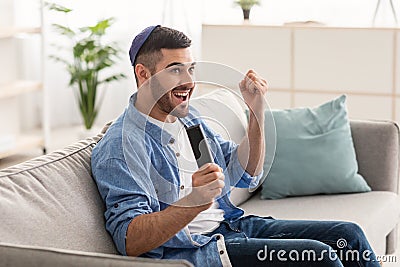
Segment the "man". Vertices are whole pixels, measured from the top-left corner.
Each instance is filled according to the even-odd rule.
[[[198,266],[379,266],[363,231],[355,224],[342,222],[304,221],[278,220],[253,216],[243,217],[243,211],[232,204],[229,199],[229,186],[246,187],[256,187],[261,177],[264,154],[263,132],[265,99],[268,84],[253,70],[248,71],[239,85],[242,96],[250,111],[247,135],[239,145],[224,140],[207,126],[188,104],[195,87],[193,76],[196,66],[190,51],[191,40],[181,32],[161,26],[152,26],[143,30],[132,42],[130,57],[139,90],[131,98],[127,109],[111,126],[92,153],[92,171],[102,197],[106,205],[106,227],[112,236],[119,252],[125,255],[169,259],[185,259]],[[200,123],[207,138],[212,144],[215,163],[206,164],[198,169],[184,128]],[[348,252],[359,253],[358,259],[339,259],[340,253]],[[347,242],[343,246],[338,240]],[[369,255],[366,260],[362,253]]]

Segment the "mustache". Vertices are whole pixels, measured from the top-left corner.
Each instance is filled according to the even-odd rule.
[[[182,91],[191,90],[195,87],[194,86],[190,86],[183,84],[181,85],[180,85],[176,87],[173,88],[172,91],[176,91],[177,90]]]

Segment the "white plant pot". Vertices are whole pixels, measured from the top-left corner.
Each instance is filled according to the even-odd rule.
[[[90,128],[92,129],[86,129],[83,125],[80,130],[78,132],[78,138],[79,140],[83,140],[87,138],[93,137],[100,133],[100,130],[95,127]]]

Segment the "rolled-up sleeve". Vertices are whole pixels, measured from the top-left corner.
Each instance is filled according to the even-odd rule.
[[[257,187],[263,175],[263,170],[258,175],[254,176],[250,175],[243,167],[240,162],[238,156],[238,149],[239,145],[229,140],[226,140],[219,135],[210,128],[207,128],[211,133],[220,147],[223,154],[226,167],[226,171],[230,178],[230,185],[233,186],[243,188],[253,188]],[[203,127],[207,127],[205,124]]]
[[[121,254],[126,255],[126,237],[128,226],[132,220],[139,215],[146,214],[153,212],[150,198],[143,188],[138,185],[136,180],[131,173],[125,161],[117,158],[110,158],[102,162],[94,163],[92,167],[94,177],[101,195],[106,205],[105,217],[106,221],[106,229],[112,236],[118,250]],[[138,173],[145,171],[145,168],[137,168]],[[143,173],[142,175],[147,175]]]
[[[235,179],[232,179],[231,180],[231,186],[233,186],[243,188],[253,188],[257,187],[263,174],[262,170],[259,175],[254,176],[250,175],[242,166],[240,162],[237,153],[238,155],[238,146],[237,144],[234,150],[233,150],[231,154],[229,163],[227,165],[227,172],[229,173],[230,177],[234,177]],[[236,179],[235,177],[240,177],[240,179]]]

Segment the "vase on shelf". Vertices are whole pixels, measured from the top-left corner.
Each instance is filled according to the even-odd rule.
[[[261,0],[235,0],[234,3],[239,6],[240,6],[243,12],[243,17],[245,21],[247,21],[249,20],[251,8],[256,5],[259,5]]]
[[[97,136],[100,132],[100,129],[97,127],[93,127],[89,129],[86,128],[82,126],[80,126],[78,130],[77,136],[78,140],[85,140],[85,139]]]
[[[242,9],[243,13],[243,16],[244,20],[249,20],[250,12],[252,10],[248,9]]]

